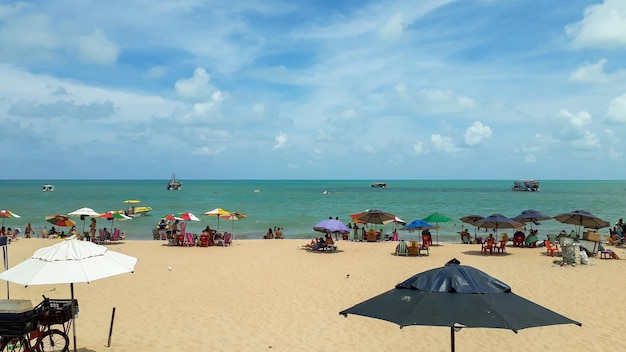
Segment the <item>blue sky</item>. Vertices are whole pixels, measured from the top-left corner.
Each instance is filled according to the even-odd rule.
[[[168,179],[173,171],[181,179],[453,179],[623,179],[626,172],[626,1],[481,0],[361,1],[283,1],[133,0],[104,2],[67,0],[18,2],[0,1],[0,138],[3,146],[1,179]]]

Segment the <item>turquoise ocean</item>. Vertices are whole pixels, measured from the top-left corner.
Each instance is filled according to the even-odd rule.
[[[22,217],[4,219],[4,226],[24,229],[29,222],[38,235],[44,226],[51,227],[43,218],[51,214],[66,214],[82,207],[88,207],[100,212],[127,209],[124,199],[141,199],[141,205],[154,208],[149,215],[112,224],[125,233],[128,240],[152,240],[152,230],[161,217],[169,213],[192,212],[203,221],[188,223],[189,232],[199,232],[208,225],[218,228],[218,218],[202,215],[215,208],[248,214],[247,218],[237,221],[219,220],[219,229],[233,232],[238,240],[261,238],[270,227],[282,227],[286,238],[311,238],[319,234],[312,229],[316,223],[329,217],[337,217],[345,223],[350,222],[350,214],[369,209],[377,209],[392,213],[408,222],[438,212],[454,220],[439,224],[438,238],[439,242],[458,241],[461,225],[468,226],[457,219],[472,214],[487,216],[497,212],[511,218],[528,209],[534,209],[550,216],[575,210],[585,210],[613,224],[626,215],[626,181],[541,181],[541,192],[512,192],[512,180],[409,180],[387,181],[387,189],[369,187],[373,181],[353,180],[184,180],[180,191],[166,191],[167,180],[62,180],[56,181],[12,180],[0,182],[0,209],[8,209]],[[539,226],[539,235],[574,229],[573,225],[562,224],[554,220],[545,220]],[[401,238],[410,239],[417,238],[417,234],[399,230]],[[42,184],[55,184],[54,192],[42,192]],[[98,218],[98,228],[111,227],[111,222]],[[394,224],[383,225],[384,233],[391,233]],[[82,230],[83,221],[76,219],[78,231]]]

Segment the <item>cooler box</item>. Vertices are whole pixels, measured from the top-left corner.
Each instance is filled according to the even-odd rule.
[[[586,240],[590,241],[599,242],[600,240],[600,234],[596,232],[588,231],[584,232],[583,233],[583,239]]]
[[[18,300],[2,299],[0,302],[0,336],[17,336],[22,335],[36,328],[37,322],[37,316],[33,309],[32,302],[29,300]]]

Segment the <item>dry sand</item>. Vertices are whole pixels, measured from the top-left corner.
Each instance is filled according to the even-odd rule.
[[[510,285],[515,293],[582,323],[582,327],[567,325],[525,329],[516,334],[509,330],[493,329],[465,329],[456,334],[456,351],[626,351],[623,317],[625,311],[623,295],[626,291],[625,268],[626,261],[591,259],[591,266],[561,267],[553,265],[553,258],[545,255],[545,249],[507,248],[508,255],[481,255],[479,245],[445,244],[431,248],[429,257],[397,257],[392,255],[396,242],[360,243],[339,241],[337,253],[312,253],[299,249],[305,240],[235,240],[231,247],[187,248],[166,246],[160,241],[126,241],[121,244],[107,245],[110,249],[139,258],[135,272],[85,284],[75,284],[75,294],[81,307],[76,327],[79,351],[415,351],[450,351],[449,328],[413,326],[401,329],[395,324],[358,316],[340,317],[339,311],[392,288],[397,283],[417,273],[443,265],[452,258],[482,270]],[[69,285],[30,286],[26,288],[10,283],[11,298],[32,300],[34,305],[40,302],[42,294],[55,298],[70,298]],[[9,246],[10,266],[29,258],[37,248],[53,245],[56,240],[21,239]],[[116,312],[110,348],[106,347],[113,306]],[[0,295],[6,297],[6,284],[1,284]],[[624,250],[617,248],[617,254],[626,258]]]

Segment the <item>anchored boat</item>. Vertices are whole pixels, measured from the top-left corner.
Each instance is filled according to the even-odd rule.
[[[168,190],[180,190],[182,186],[182,184],[181,182],[177,180],[176,176],[173,172],[172,174],[172,178],[169,181],[166,188]]]
[[[539,182],[536,181],[531,179],[526,179],[528,180],[522,180],[514,181],[514,184],[512,188],[513,191],[537,192],[539,192],[540,191]]]

